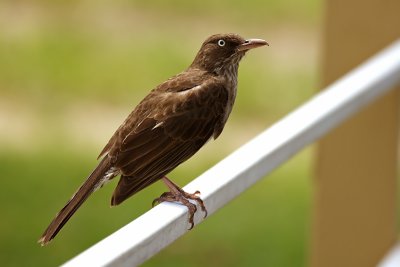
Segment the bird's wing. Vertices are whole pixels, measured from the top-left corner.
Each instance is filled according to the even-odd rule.
[[[146,129],[154,127],[156,123],[161,123],[167,116],[172,115],[178,112],[185,112],[185,105],[190,106],[195,109],[196,107],[193,102],[202,105],[203,97],[208,98],[207,94],[192,93],[193,89],[203,84],[202,91],[206,92],[208,88],[211,90],[213,86],[211,86],[212,78],[201,79],[207,76],[204,72],[197,70],[192,70],[183,72],[171,78],[154,89],[143,99],[129,115],[110,139],[107,144],[100,153],[98,157],[99,158],[107,154],[112,157],[115,155],[115,149],[121,146],[120,142],[130,136],[137,134]],[[214,93],[218,94],[223,89],[220,83],[214,83],[214,88],[220,88]],[[190,92],[190,97],[184,98]],[[200,99],[195,99],[197,95]]]
[[[213,134],[216,126],[224,115],[224,107],[228,100],[228,93],[221,83],[211,80],[184,90],[165,90],[154,95],[146,101],[142,101],[138,110],[150,108],[151,112],[137,124],[136,128],[129,132],[118,146],[118,153],[115,157],[115,166],[120,169],[122,174],[121,179],[113,195],[112,204],[116,205],[135,193],[161,178],[181,163],[189,158],[201,148]]]

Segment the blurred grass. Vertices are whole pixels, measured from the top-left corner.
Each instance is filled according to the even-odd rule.
[[[246,37],[266,38],[270,43],[270,47],[252,52],[242,61],[239,73],[239,93],[232,116],[220,139],[207,145],[197,156],[181,166],[170,175],[182,186],[216,163],[234,149],[309,98],[316,83],[316,56],[315,47],[319,1],[216,1],[207,0],[199,2],[179,1],[41,1],[0,1],[0,170],[2,174],[3,186],[0,227],[0,257],[2,266],[54,266],[65,261],[124,225],[150,208],[151,200],[166,189],[157,183],[137,195],[119,207],[110,209],[108,205],[116,180],[95,193],[70,221],[51,245],[45,248],[38,246],[36,241],[53,216],[73,193],[96,163],[95,158],[101,147],[135,104],[155,85],[187,67],[205,37],[216,32],[237,32]],[[302,266],[306,265],[310,204],[310,151],[306,150],[155,257],[147,262],[145,266],[274,266]]]
[[[70,196],[94,164],[94,160],[88,160],[88,155],[65,153],[49,148],[27,155],[10,151],[0,154],[0,166],[2,166],[3,188],[7,188],[0,196],[0,200],[5,204],[2,208],[2,218],[7,218],[0,221],[1,254],[2,266],[53,266],[62,263],[126,224],[149,209],[152,199],[165,190],[160,182],[137,195],[119,207],[110,209],[108,204],[115,181],[94,194],[91,198],[75,215],[53,243],[43,249],[35,243],[47,223]],[[310,151],[305,151],[286,164],[267,178],[258,183],[217,213],[148,262],[144,266],[205,266],[257,266],[262,262],[272,266],[304,266],[306,258],[305,243],[307,239],[310,209]],[[173,174],[174,180],[181,184],[189,182],[188,172],[200,173],[212,165],[217,160],[212,157],[205,161],[180,168]]]

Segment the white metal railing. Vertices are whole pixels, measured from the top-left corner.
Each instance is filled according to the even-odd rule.
[[[199,190],[210,215],[216,211],[257,181],[284,162],[301,149],[318,139],[347,118],[400,83],[400,40],[381,52],[328,87],[309,101],[243,146],[183,188],[185,191],[192,192]],[[171,203],[162,203],[111,235],[64,264],[63,266],[135,266],[145,261],[188,231],[187,210],[184,206]],[[203,213],[197,212],[195,218],[195,224],[201,223]]]
[[[398,243],[389,251],[378,265],[378,267],[399,267],[400,265],[400,243]]]

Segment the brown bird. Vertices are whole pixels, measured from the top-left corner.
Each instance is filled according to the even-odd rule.
[[[189,200],[195,200],[207,216],[207,212],[197,190],[194,194],[187,193],[166,177],[168,173],[195,154],[211,138],[216,139],[221,133],[230,114],[236,97],[238,68],[239,62],[248,50],[269,44],[265,41],[260,39],[244,39],[236,34],[218,34],[210,37],[203,43],[193,62],[187,69],[154,88],[136,107],[117,130],[99,155],[102,159],[98,165],[64,207],[55,217],[38,241],[41,245],[45,245],[51,241],[75,212],[90,195],[108,181],[119,175],[120,179],[111,199],[111,205],[117,205],[136,193],[155,182],[162,179],[170,191],[164,193],[153,201],[153,205],[164,201],[179,202],[186,206],[189,211],[189,222],[193,228],[193,216],[197,209]]]

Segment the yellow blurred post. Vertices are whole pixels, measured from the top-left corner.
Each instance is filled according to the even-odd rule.
[[[399,91],[395,90],[380,99],[336,129],[323,139],[318,145],[316,174],[315,201],[311,255],[311,267],[362,267],[375,266],[394,243],[396,236],[395,218],[396,184],[399,114]],[[400,0],[351,0],[347,1],[325,0],[325,16],[323,30],[323,41],[322,88],[331,83],[375,53],[400,37]]]

